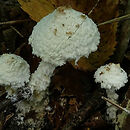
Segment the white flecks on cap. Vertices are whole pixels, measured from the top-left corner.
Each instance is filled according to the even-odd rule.
[[[19,56],[12,54],[4,54],[0,56],[0,85],[9,86],[11,86],[13,88],[17,88],[21,87],[25,85],[25,83],[29,82],[30,72],[30,68],[28,64],[24,59]]]
[[[88,57],[90,53],[96,51],[98,45],[100,41],[100,35],[96,24],[86,15],[71,8],[60,7],[57,9],[52,13],[45,17],[39,22],[37,24],[34,28],[32,34],[29,39],[29,44],[31,44],[33,50],[33,54],[34,54],[42,58],[45,62],[53,64],[56,66],[60,66],[64,64],[68,61],[73,59],[77,62],[82,56]]]
[[[104,66],[100,66],[102,67],[98,68],[94,75],[95,81],[96,82],[101,83],[101,88],[110,89],[114,90],[112,91],[120,89],[121,87],[125,86],[125,82],[126,84],[128,80],[127,75],[127,73],[121,68],[119,64],[110,63]]]

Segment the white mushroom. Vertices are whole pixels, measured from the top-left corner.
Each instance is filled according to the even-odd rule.
[[[27,62],[22,58],[19,56],[12,54],[4,54],[0,56],[0,85],[5,86],[5,90],[6,89],[8,93],[7,97],[9,98],[17,96],[15,95],[18,88],[22,87],[27,83],[29,82],[30,72],[29,66]]]
[[[96,51],[100,41],[100,35],[96,24],[86,15],[71,8],[61,7],[59,7],[50,14],[42,19],[37,24],[34,28],[32,34],[29,39],[29,44],[31,44],[33,50],[33,54],[34,54],[42,58],[44,62],[50,63],[55,65],[56,66],[60,66],[64,64],[68,61],[73,59],[77,62],[82,56],[88,57],[90,53]]]
[[[73,59],[77,62],[82,56],[88,57],[90,53],[96,51],[99,43],[100,37],[100,35],[96,24],[89,18],[86,15],[71,8],[61,7],[59,7],[50,14],[42,19],[34,28],[32,34],[29,39],[29,44],[31,44],[33,50],[33,54],[40,57],[44,63],[43,69],[45,69],[45,71],[41,70],[40,72],[40,68],[42,69],[42,67],[38,66],[41,67],[36,71],[39,71],[38,73],[36,72],[33,74],[32,79],[30,84],[33,84],[37,90],[42,88],[46,88],[50,85],[43,82],[45,81],[44,78],[40,81],[40,85],[44,85],[42,87],[36,84],[39,84],[35,82],[35,85],[34,84],[33,79],[37,77],[40,77],[40,75],[47,75],[46,72],[49,68],[50,69],[51,75],[46,76],[50,79],[53,73],[54,68],[58,66],[60,66],[64,64],[68,61]],[[48,66],[49,67],[44,67],[44,66]],[[43,73],[45,74],[40,74]]]
[[[117,90],[124,86],[127,81],[128,81],[126,72],[121,68],[119,64],[110,63],[104,66],[101,66],[100,69],[99,67],[95,73],[94,77],[96,82],[102,83],[101,84],[101,88]]]
[[[126,72],[121,68],[119,64],[110,63],[104,66],[100,66],[102,67],[98,68],[94,75],[95,80],[96,84],[97,82],[101,84],[101,88],[105,88],[106,89],[107,97],[111,99],[112,100],[117,101],[118,97],[118,95],[115,91],[120,89],[121,87],[125,86],[125,82],[126,84],[128,80]],[[107,110],[107,114],[109,115],[109,119],[110,119],[114,120],[116,117],[116,113],[117,109],[108,103],[106,104],[109,106]]]

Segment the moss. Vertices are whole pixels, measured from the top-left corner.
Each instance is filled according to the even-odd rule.
[[[128,114],[127,113],[123,111],[122,113],[118,115],[118,120],[117,121],[118,125],[117,123],[115,130],[118,130],[119,128],[123,129],[125,127],[128,116]],[[130,100],[128,100],[127,107],[126,108],[130,110]]]

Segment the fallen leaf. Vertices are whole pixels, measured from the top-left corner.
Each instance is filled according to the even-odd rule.
[[[82,105],[89,99],[93,92],[95,88],[96,87],[92,87],[91,80],[87,73],[86,72],[75,70],[70,64],[66,64],[66,65],[56,69],[55,76],[52,77],[52,81],[50,87],[51,88],[50,91],[53,91],[53,94],[51,95],[50,104],[51,107],[53,112],[49,113],[48,117],[50,121],[54,126],[54,130],[62,129],[62,126],[65,125],[65,124],[70,117],[71,114],[77,112]]]
[[[85,125],[86,127],[95,128],[99,128],[108,127],[105,125],[107,125],[105,120],[103,120],[102,115],[100,112],[97,112],[93,115],[92,116],[89,120],[85,121]]]
[[[89,70],[89,71],[97,69],[97,68],[105,63],[113,53],[117,44],[116,39],[117,28],[118,24],[116,23],[111,23],[113,24],[108,24],[100,26],[99,25],[99,30],[101,37],[100,44],[97,51],[93,53],[90,54],[88,58],[82,57],[78,62],[78,66],[75,66],[75,65],[74,61],[71,62],[74,67],[85,71]],[[89,17],[93,19],[96,23],[101,23],[108,20],[112,19],[118,16],[118,5],[119,1],[118,0],[112,1],[114,0],[106,0],[108,1],[101,0],[97,6],[93,11],[93,12]]]
[[[41,18],[47,15],[52,12],[55,8],[54,7],[50,1],[51,0],[18,0],[18,1],[21,5],[23,10],[28,13],[33,20],[38,22],[38,20],[39,22]]]
[[[91,76],[88,76],[90,75],[84,72],[78,71],[80,70],[75,70],[71,65],[67,64],[66,65],[61,67],[57,70],[59,72],[55,73],[54,77],[52,77],[52,82],[54,89],[58,89],[56,90],[60,91],[62,97],[66,97],[66,96],[71,97],[75,96],[78,100],[79,101],[86,102],[86,95],[88,96],[93,91]]]
[[[70,6],[74,9],[78,10],[79,11],[87,14],[93,7],[96,3],[98,1],[94,0],[18,0],[18,1],[20,4],[22,9],[29,14],[32,19],[37,22],[45,16],[52,12],[54,9],[60,6]]]
[[[119,35],[118,38],[118,45],[115,52],[113,57],[113,61],[117,63],[121,63],[124,58],[124,56],[129,47],[128,48],[129,44],[130,32],[130,25],[129,27],[130,23],[130,20],[126,20],[122,22],[120,22],[120,33],[117,35]],[[124,9],[122,9],[122,12],[121,14],[122,16],[125,11],[125,14],[130,14],[130,1],[122,0],[120,2],[120,6],[124,7]],[[130,60],[130,56],[128,55],[126,55],[126,59],[127,57],[129,61]]]

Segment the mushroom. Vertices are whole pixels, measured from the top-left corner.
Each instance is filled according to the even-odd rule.
[[[49,83],[45,84],[46,80],[43,79],[47,77],[49,80],[53,73],[53,71],[57,66],[61,66],[65,64],[67,61],[71,60],[75,60],[75,64],[82,56],[88,57],[90,53],[91,53],[97,50],[97,46],[99,45],[100,35],[96,24],[86,15],[71,8],[64,7],[60,7],[56,9],[52,13],[45,17],[39,22],[37,24],[34,28],[30,37],[29,38],[29,44],[31,44],[33,52],[36,56],[40,57],[44,63],[43,68],[40,65],[39,67],[32,76],[30,84],[34,84],[30,86],[38,86],[36,87],[32,87],[37,89],[37,91],[41,91],[41,88],[45,90],[49,85]],[[41,81],[37,80],[37,84],[35,81],[36,81],[36,77],[40,77]],[[43,75],[42,80],[40,76],[40,75]],[[51,75],[50,73],[48,74],[47,72],[51,72]],[[35,80],[33,80],[34,78],[35,76]]]
[[[33,54],[40,57],[44,62],[52,64],[56,66],[60,66],[64,64],[68,61],[70,60],[74,60],[77,62],[82,56],[88,57],[90,53],[96,51],[100,41],[100,35],[96,24],[86,15],[71,8],[61,7],[59,7],[50,14],[42,19],[37,24],[34,28],[32,32],[32,34],[29,39],[29,44],[31,44],[33,50]]]
[[[7,98],[13,99],[14,101],[17,96],[17,90],[22,87],[26,85],[25,84],[29,82],[30,73],[30,69],[28,63],[22,58],[21,57],[14,54],[4,54],[0,56],[0,84],[1,86],[5,86],[5,89],[7,92],[8,93]]]
[[[41,58],[42,60],[37,69],[31,76],[29,84],[29,86],[32,91],[32,96],[30,97],[29,102],[25,101],[26,102],[23,101],[18,105],[19,109],[23,109],[24,113],[26,113],[26,111],[32,110],[38,113],[44,113],[44,111],[48,104],[48,87],[50,83],[50,78],[52,77],[54,69],[59,66],[60,66],[64,65],[67,61],[71,60],[75,60],[75,64],[82,56],[88,57],[90,53],[91,53],[97,50],[97,46],[99,45],[100,35],[96,24],[86,15],[71,8],[61,7],[60,7],[56,9],[52,13],[42,19],[36,25],[33,29],[31,36],[29,38],[29,44],[31,44],[33,52],[33,54]],[[43,123],[43,117],[36,116],[39,120],[41,119]],[[23,105],[20,107],[21,103]],[[22,107],[25,106],[27,107]],[[36,119],[34,122],[35,123]]]
[[[117,101],[118,97],[118,94],[116,94],[116,90],[118,90],[122,87],[125,86],[125,82],[126,84],[128,80],[126,72],[120,67],[120,64],[118,64],[110,63],[104,66],[100,66],[102,67],[98,68],[94,75],[95,80],[96,84],[97,82],[101,84],[101,88],[105,88],[106,89],[107,97],[114,101]],[[108,103],[106,104],[109,106],[107,110],[108,116],[109,114],[109,119],[114,120],[116,117],[116,113],[117,109]]]

